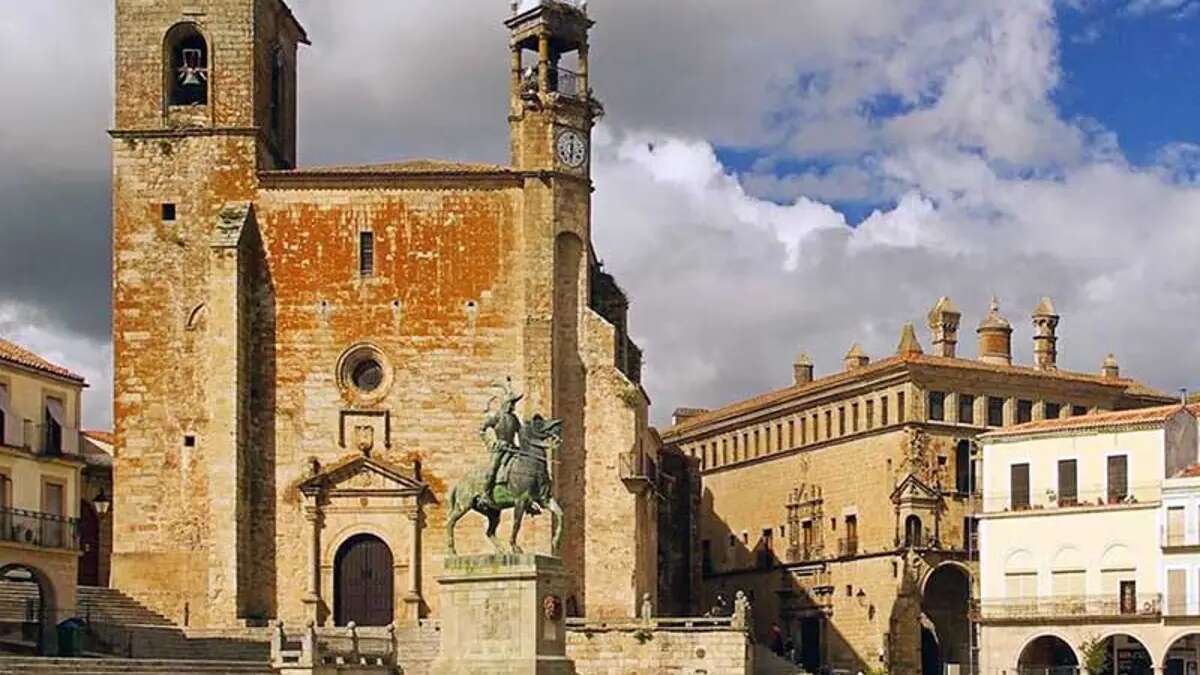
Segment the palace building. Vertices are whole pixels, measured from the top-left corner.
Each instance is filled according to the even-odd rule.
[[[864,672],[881,667],[897,675],[943,673],[942,666],[969,667],[977,644],[967,615],[974,582],[978,478],[972,458],[975,436],[989,430],[1032,421],[1165,404],[1173,399],[1122,376],[1111,356],[1097,374],[1068,372],[1057,368],[1057,329],[1060,319],[1048,298],[1033,311],[1035,365],[1025,366],[1012,363],[1011,325],[994,302],[978,326],[978,356],[960,357],[957,346],[961,313],[948,298],[940,299],[928,315],[933,350],[925,352],[912,325],[903,327],[895,353],[874,362],[858,344],[850,348],[839,372],[815,379],[813,362],[803,354],[795,361],[792,386],[710,411],[691,409],[677,411],[674,425],[663,432],[664,449],[688,459],[700,468],[693,555],[674,556],[677,566],[668,570],[678,584],[678,561],[693,561],[690,577],[703,609],[741,589],[752,592],[755,630],[764,638],[774,623],[794,642],[809,673],[826,666]]]
[[[626,333],[627,299],[592,251],[590,136],[601,109],[588,80],[588,37],[592,22],[579,3],[551,0],[513,5],[508,58],[497,58],[496,75],[510,78],[509,108],[511,161],[504,165],[421,160],[366,166],[297,166],[297,52],[310,37],[283,0],[116,0],[116,113],[112,136],[114,233],[115,452],[112,584],[183,626],[224,628],[281,619],[291,623],[383,625],[439,615],[434,579],[441,571],[449,490],[468,472],[488,462],[479,426],[507,377],[524,396],[518,412],[562,418],[563,444],[555,474],[557,496],[567,513],[564,558],[576,584],[566,606],[573,614],[633,616],[644,594],[656,592],[656,502],[642,477],[652,475],[658,446],[647,425],[647,399],[639,383],[641,354]],[[471,514],[459,526],[459,552],[489,552],[482,518]],[[548,548],[549,515],[528,519],[524,540]]]

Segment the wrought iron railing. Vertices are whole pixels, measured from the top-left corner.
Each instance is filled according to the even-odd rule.
[[[548,88],[549,92],[557,93],[564,96],[573,97],[578,97],[585,93],[580,91],[580,85],[581,79],[578,73],[572,71],[561,67],[550,67],[548,70]]]
[[[1039,619],[1080,616],[1099,617],[1113,617],[1128,616],[1155,617],[1161,615],[1161,596],[1157,594],[1138,594],[1134,597],[1127,596],[1123,598],[1115,594],[1099,595],[1057,595],[990,600],[984,600],[979,603],[982,619]]]
[[[40,512],[9,508],[0,508],[0,540],[47,548],[73,550],[77,550],[79,546],[78,519]]]
[[[656,463],[644,453],[634,450],[620,454],[620,478],[624,481],[642,482],[649,485],[656,484],[657,468]]]
[[[850,537],[846,538],[838,539],[838,555],[843,557],[848,556],[853,556],[859,554],[859,541],[857,537]]]
[[[19,448],[44,456],[78,455],[79,451],[79,429],[57,425],[50,426],[37,423],[33,420],[6,415],[3,434],[0,438],[0,445]]]
[[[788,551],[789,560],[793,562],[816,561],[824,558],[824,554],[823,547],[816,544],[801,544],[798,546],[790,547]]]

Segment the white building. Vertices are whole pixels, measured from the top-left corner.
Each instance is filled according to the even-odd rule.
[[[1173,546],[1164,552],[1170,520],[1170,537],[1191,536],[1186,543],[1200,542],[1200,479],[1165,480],[1197,462],[1198,407],[1178,405],[1029,423],[983,435],[982,502],[979,518],[980,556],[980,664],[985,673],[1069,671],[1085,662],[1085,643],[1102,642],[1109,664],[1102,670],[1117,675],[1136,675],[1167,669],[1171,675],[1195,675],[1195,651],[1178,639],[1200,628],[1200,621],[1188,620],[1200,607],[1200,547]],[[1170,585],[1169,606],[1162,600]]]

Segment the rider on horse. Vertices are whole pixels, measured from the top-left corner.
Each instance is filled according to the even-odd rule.
[[[480,435],[487,445],[487,431],[491,428],[495,437],[490,443],[491,463],[483,498],[489,505],[495,505],[494,492],[498,474],[505,461],[517,453],[517,441],[521,428],[521,423],[515,412],[515,406],[524,397],[513,392],[510,388],[506,387],[504,397],[499,409],[485,419],[480,429]]]

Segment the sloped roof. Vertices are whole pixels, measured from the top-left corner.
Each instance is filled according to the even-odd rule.
[[[803,397],[811,393],[858,379],[865,379],[875,374],[910,365],[937,367],[971,371],[981,371],[1103,386],[1122,389],[1127,395],[1172,400],[1171,396],[1128,378],[1108,379],[1099,374],[1081,373],[1063,370],[1045,371],[1030,366],[995,364],[972,359],[942,356],[920,353],[911,353],[889,357],[850,371],[843,370],[799,385],[793,385],[734,403],[689,418],[663,431],[663,436],[668,440],[705,425],[729,419],[767,407]]]
[[[59,377],[75,381],[81,384],[85,383],[84,378],[64,367],[51,362],[33,352],[0,337],[0,362],[6,362]]]
[[[1189,405],[1175,404],[1165,406],[1100,413],[1062,419],[1040,420],[993,431],[982,435],[982,439],[1004,438],[1070,431],[1089,431],[1129,427],[1152,426],[1164,423],[1176,414],[1185,409],[1194,416],[1200,415],[1200,405]]]
[[[410,175],[433,174],[470,174],[507,173],[512,171],[511,167],[493,164],[456,162],[432,159],[416,159],[397,162],[373,164],[320,166],[304,167],[283,171],[264,172],[271,175],[282,174],[305,175],[347,174],[356,175]]]

